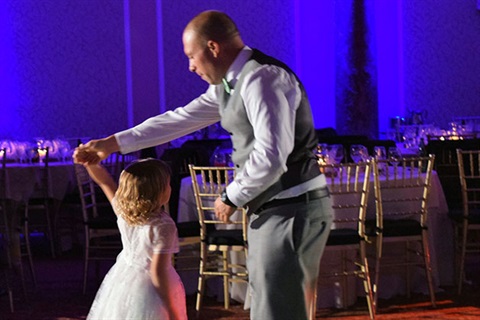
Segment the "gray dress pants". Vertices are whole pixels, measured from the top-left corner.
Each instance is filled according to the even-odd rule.
[[[252,295],[250,315],[252,320],[307,320],[307,308],[311,301],[318,276],[320,260],[324,250],[332,222],[331,198],[327,196],[322,198],[296,203],[284,204],[266,209],[258,214],[251,214],[248,232],[248,241],[249,247],[247,263],[249,274],[250,291]]]

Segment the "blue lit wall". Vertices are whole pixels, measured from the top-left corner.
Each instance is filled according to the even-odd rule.
[[[1,94],[0,105],[0,138],[13,138],[14,134],[18,131],[19,118],[17,112],[12,106],[18,104],[18,89],[19,83],[15,69],[17,65],[14,52],[11,49],[13,45],[12,33],[10,31],[10,13],[7,7],[7,2],[0,2],[0,90]]]
[[[42,136],[46,138],[96,136],[124,128],[126,124],[126,107],[123,3],[117,0],[99,1],[67,1],[47,0],[43,1],[23,0],[1,0],[0,5],[0,55],[1,71],[0,86],[2,94],[0,101],[1,118],[0,138],[25,139]]]
[[[311,104],[316,128],[335,127],[335,22],[335,1],[312,1],[295,1],[295,40],[297,61],[296,62],[296,69],[306,88]]]
[[[142,106],[132,108],[130,100],[137,101],[128,88],[136,72],[128,72],[125,26],[131,21],[125,21],[124,2],[140,6],[141,2],[129,0],[78,1],[48,0],[2,0],[0,6],[0,138],[30,139],[37,136],[54,137],[100,136],[126,128],[133,120],[144,117]],[[372,51],[376,60],[380,133],[388,128],[389,118],[398,115],[405,116],[411,108],[428,110],[428,121],[444,127],[453,116],[479,116],[478,96],[480,85],[480,55],[474,53],[480,52],[480,12],[472,1],[457,0],[447,1],[366,0],[372,36]],[[160,106],[148,105],[148,110],[171,109],[184,104],[205,90],[206,84],[195,75],[188,72],[181,42],[181,34],[185,25],[192,16],[205,9],[217,9],[225,11],[235,19],[247,43],[283,60],[296,71],[304,83],[311,100],[316,128],[335,126],[335,112],[336,67],[344,61],[342,54],[346,49],[342,39],[348,31],[348,13],[352,0],[282,0],[274,1],[252,0],[237,1],[211,0],[151,0],[160,6],[158,48],[163,48],[163,55],[159,54],[160,64],[158,92]],[[131,66],[139,65],[137,60]]]

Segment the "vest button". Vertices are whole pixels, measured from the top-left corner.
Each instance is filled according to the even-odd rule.
[[[229,135],[233,135],[233,133],[231,132],[229,132]]]
[[[234,165],[238,168],[240,168],[240,165],[236,164],[238,165]]]
[[[235,152],[236,152],[236,148],[231,149]]]

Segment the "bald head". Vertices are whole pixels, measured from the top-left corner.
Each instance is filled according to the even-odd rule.
[[[229,16],[222,12],[213,10],[205,11],[199,14],[190,21],[185,28],[185,32],[190,31],[195,33],[197,37],[197,40],[205,42],[211,40],[220,43],[232,43],[240,41],[240,35],[236,25],[232,19]]]
[[[222,80],[229,68],[244,46],[244,44],[239,34],[237,27],[230,17],[223,13],[218,11],[205,11],[193,18],[187,25],[183,33],[182,39],[184,47],[184,52],[189,60],[189,70],[196,73],[204,80],[211,84],[219,84]]]

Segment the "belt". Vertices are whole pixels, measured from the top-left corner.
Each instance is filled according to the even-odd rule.
[[[263,204],[255,213],[257,214],[265,210],[270,208],[294,203],[298,203],[302,202],[307,203],[312,200],[328,197],[330,195],[329,191],[327,187],[323,187],[318,189],[312,190],[295,197],[276,199],[269,201]]]

